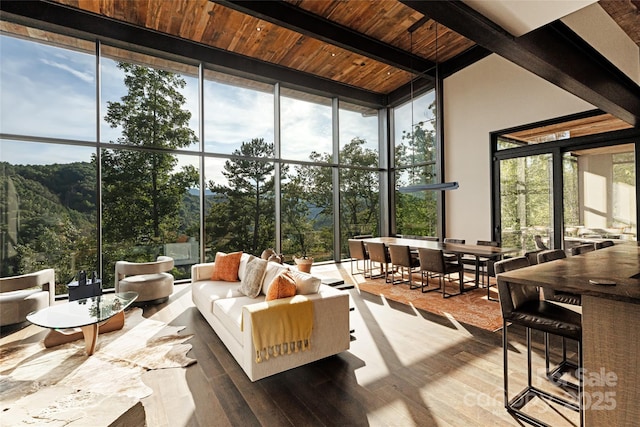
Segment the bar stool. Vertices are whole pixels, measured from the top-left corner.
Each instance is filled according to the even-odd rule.
[[[554,369],[550,369],[549,335],[545,333],[545,350],[546,372],[547,377],[556,384],[571,387],[575,387],[575,385],[560,379],[563,373],[577,368],[576,364],[567,359],[566,342],[565,338],[562,339],[562,360]],[[543,296],[546,301],[554,302],[577,306],[581,306],[581,295],[573,293],[560,291],[556,291],[550,288],[543,287]],[[566,254],[564,250],[560,249],[554,249],[540,252],[537,257],[538,263],[542,263],[560,259],[566,258]],[[595,246],[591,245],[592,249]]]
[[[526,267],[530,264],[526,257],[518,257],[499,261],[495,264],[500,302],[503,318],[503,373],[505,408],[516,417],[533,425],[540,426],[548,425],[521,410],[534,395],[578,412],[581,426],[583,425],[582,390],[582,332],[581,315],[564,307],[540,299],[540,292],[537,286],[513,284],[502,278],[500,273]],[[578,341],[578,369],[577,404],[564,398],[547,392],[532,385],[531,358],[531,329],[533,329]],[[527,355],[527,386],[510,400],[508,389],[508,323],[520,325],[526,327]]]

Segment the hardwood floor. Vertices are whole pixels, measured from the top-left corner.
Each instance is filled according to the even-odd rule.
[[[153,394],[143,400],[148,426],[335,426],[521,426],[503,407],[501,331],[494,333],[460,324],[451,319],[444,318],[353,289],[349,291],[354,309],[351,315],[351,326],[355,331],[350,351],[252,383],[191,302],[190,285],[178,285],[167,304],[145,307],[143,315],[185,328],[181,333],[194,335],[188,342],[194,346],[188,355],[197,359],[197,363],[185,369],[152,370],[143,375],[144,382],[153,388]],[[512,394],[518,391],[526,381],[526,355],[523,331],[510,327],[510,377]],[[553,426],[578,425],[576,413],[534,402],[529,405],[534,413]],[[349,278],[349,264],[331,265],[314,267],[314,274]],[[542,337],[534,334],[536,344],[534,369],[544,367]],[[20,331],[1,339],[21,340]],[[547,381],[536,375],[536,381],[544,385]]]

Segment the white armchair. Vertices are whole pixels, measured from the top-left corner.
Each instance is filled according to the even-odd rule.
[[[0,278],[0,326],[16,324],[26,321],[26,315],[34,311],[53,305],[55,294],[55,269],[44,269],[37,272],[16,276]]]
[[[174,277],[169,272],[174,266],[174,262],[173,258],[164,256],[159,256],[155,262],[137,263],[125,261],[117,261],[115,267],[115,292],[122,292],[133,291],[138,293],[137,303],[145,302],[150,303],[160,303],[166,301],[173,292],[174,284]]]

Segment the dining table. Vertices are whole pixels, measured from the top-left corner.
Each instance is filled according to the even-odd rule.
[[[513,248],[472,244],[443,242],[412,238],[384,236],[363,239],[364,243],[370,242],[383,243],[386,245],[405,245],[415,250],[422,248],[441,250],[445,253],[454,254],[460,257],[467,255],[474,257],[475,261],[475,275],[474,286],[462,289],[465,291],[478,288],[480,281],[480,267],[482,258],[487,259],[498,260],[505,255],[514,253],[520,250],[517,248]],[[487,287],[490,285],[487,280]]]
[[[640,353],[640,247],[637,242],[628,242],[586,253],[499,274],[499,280],[511,284],[532,285],[581,295],[583,366],[584,391],[583,396],[584,426],[625,426],[637,425],[640,421],[640,369],[636,359]]]

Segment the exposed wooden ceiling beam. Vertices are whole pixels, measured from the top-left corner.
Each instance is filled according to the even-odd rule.
[[[387,105],[387,96],[294,70],[216,48],[193,42],[136,26],[55,3],[43,1],[33,1],[1,0],[0,9],[3,13],[3,19],[15,21],[25,25],[40,25],[45,24],[54,28],[66,28],[68,32],[94,36],[120,44],[124,43],[199,61],[210,64],[216,69],[238,75],[255,78],[269,82],[279,82],[288,87],[304,90],[325,96],[339,96],[343,99],[361,104],[373,108],[379,108]]]
[[[209,0],[230,8],[288,29],[376,60],[412,73],[423,73],[427,76],[433,78],[435,63],[386,43],[380,41],[341,25],[308,12],[303,9],[282,1]]]
[[[640,127],[640,87],[588,44],[560,22],[553,23],[516,38],[494,23],[459,0],[453,1],[431,1],[399,0],[404,4],[426,15],[482,46],[601,109],[636,127]]]

